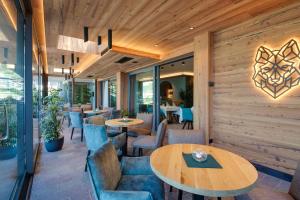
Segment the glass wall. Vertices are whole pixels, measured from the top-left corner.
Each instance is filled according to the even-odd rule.
[[[129,88],[130,92],[129,99],[129,111],[130,115],[136,115],[136,113],[146,112],[148,113],[152,113],[153,111],[154,97],[154,84],[153,80],[154,70],[152,67],[150,68],[134,72],[129,75]]]
[[[21,188],[27,184],[28,180],[24,179],[25,175],[29,175],[33,173],[34,149],[36,150],[39,142],[39,131],[38,126],[39,122],[40,90],[41,89],[40,78],[41,73],[38,58],[32,66],[32,21],[30,12],[26,14],[26,19],[18,1],[3,1],[0,5],[0,181],[0,199],[20,199],[24,198],[24,192],[21,194]]]
[[[115,109],[116,105],[116,88],[117,90],[116,85],[116,79],[112,79],[108,81],[108,85],[109,101],[109,107],[114,107]]]
[[[159,95],[160,99],[160,114],[161,118],[167,118],[169,123],[181,123],[183,119],[182,113],[180,108],[191,108],[192,110],[193,104],[193,56],[188,56],[190,57],[180,59],[175,61],[160,65]]]
[[[113,78],[112,79],[101,81],[100,88],[101,86],[101,102],[103,107],[111,107],[115,108],[116,106],[116,88],[116,80],[117,79]]]

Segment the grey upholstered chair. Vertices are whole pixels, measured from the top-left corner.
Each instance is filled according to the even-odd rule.
[[[121,149],[125,146],[126,142],[126,137],[125,133],[119,135],[114,137],[108,137],[107,135],[105,126],[101,125],[89,124],[85,124],[83,125],[84,129],[84,133],[87,147],[88,151],[87,154],[87,158],[90,154],[90,153],[94,152],[103,145],[106,141],[111,141],[115,147],[117,151],[118,156],[122,156],[122,151]],[[85,172],[86,170],[87,164],[85,167]]]
[[[247,194],[238,196],[234,199],[239,200],[300,200],[300,162],[299,162],[295,173],[288,193],[281,192],[265,188],[259,187],[255,188]]]
[[[94,115],[96,116],[92,116],[85,119],[85,123],[88,124],[101,125],[105,125],[105,118],[103,116],[99,115]]]
[[[174,129],[169,129],[168,132],[168,143],[171,144],[205,144],[205,137],[202,131],[198,130],[192,130]]]
[[[202,131],[198,130],[193,130],[175,129],[168,129],[168,144],[205,144],[205,137]],[[181,200],[182,198],[182,190],[179,190],[177,199]],[[170,186],[170,193],[172,190],[172,186]]]
[[[140,157],[138,158],[134,157],[126,158],[122,164],[119,163],[116,152],[113,146],[109,141],[101,146],[96,152],[88,157],[88,168],[90,177],[93,187],[95,199],[100,200],[110,199],[115,200],[164,200],[164,190],[162,182],[152,173],[149,162],[149,157]]]
[[[138,148],[139,156],[141,156],[143,155],[143,149],[152,150],[162,146],[163,144],[163,140],[166,132],[167,126],[167,120],[165,119],[160,123],[158,127],[156,136],[138,136],[133,142],[133,155],[135,155],[136,148],[137,150]]]
[[[132,137],[137,137],[139,135],[150,135],[152,131],[153,121],[153,114],[151,113],[137,113],[137,114],[136,118],[139,119],[143,120],[145,122],[141,125],[140,125],[132,127],[128,127],[128,135]]]
[[[81,141],[83,141],[83,116],[81,112],[69,112],[70,119],[71,123],[72,132],[71,133],[71,140],[72,140],[75,127],[76,128],[80,128],[81,130]]]

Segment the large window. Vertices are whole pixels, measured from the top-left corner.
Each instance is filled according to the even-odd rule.
[[[0,181],[0,199],[20,199],[21,189],[25,184],[26,179],[24,179],[25,175],[33,174],[33,159],[34,155],[33,151],[39,142],[39,133],[38,126],[40,95],[40,71],[38,60],[32,66],[32,22],[30,13],[27,14],[25,19],[19,1],[3,1],[0,4]],[[36,132],[35,142],[33,138],[33,132]],[[35,119],[35,124],[32,123]]]
[[[134,116],[137,112],[138,113],[144,112],[151,113],[153,112],[154,94],[153,73],[153,68],[149,68],[149,69],[137,71],[130,74],[129,77],[130,96],[129,97],[129,111],[130,115]]]

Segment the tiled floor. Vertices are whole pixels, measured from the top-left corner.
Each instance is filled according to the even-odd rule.
[[[93,199],[92,195],[92,191],[87,173],[84,172],[84,168],[86,152],[86,148],[84,143],[80,142],[80,132],[78,129],[74,134],[73,140],[70,140],[70,128],[64,128],[65,143],[62,151],[51,153],[47,153],[43,146],[37,166],[36,172],[33,183],[31,195],[32,200],[85,200]],[[289,189],[289,183],[261,173],[259,173],[258,186],[265,187],[285,192]],[[165,186],[166,190],[165,194],[166,200],[173,200],[177,199],[177,190],[173,190],[170,194],[168,186]],[[183,199],[186,200],[192,199],[190,194],[183,192]],[[169,128],[179,128],[179,125],[170,125]]]

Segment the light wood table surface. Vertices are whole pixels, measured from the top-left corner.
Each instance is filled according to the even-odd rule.
[[[105,121],[105,125],[112,127],[124,127],[126,128],[130,126],[134,126],[139,125],[144,123],[144,121],[139,119],[131,118],[126,118],[126,119],[131,121],[127,122],[122,122],[123,118],[119,118],[117,119],[107,120]]]
[[[123,121],[123,118],[117,118],[119,119],[106,120],[105,123],[106,126],[114,127],[118,127],[122,128],[122,132],[125,132],[126,134],[126,143],[123,151],[124,155],[127,155],[127,146],[128,136],[127,131],[128,133],[128,128],[129,126],[133,126],[140,125],[144,123],[144,121],[140,119],[130,118],[126,118],[126,119],[131,121],[127,122]]]
[[[154,173],[162,180],[168,184],[184,191],[195,194],[195,199],[203,199],[203,196],[214,197],[231,197],[246,193],[255,187],[256,182],[258,178],[258,173],[254,166],[247,160],[231,152],[210,146],[194,144],[175,144],[169,145],[156,149],[151,155],[150,160],[151,167]],[[182,155],[182,153],[191,153],[196,149],[201,149],[212,155],[222,167],[221,169],[213,168],[188,168]]]
[[[88,110],[84,111],[84,114],[87,114],[92,115],[90,114],[94,115],[101,114],[107,112],[106,110]]]

